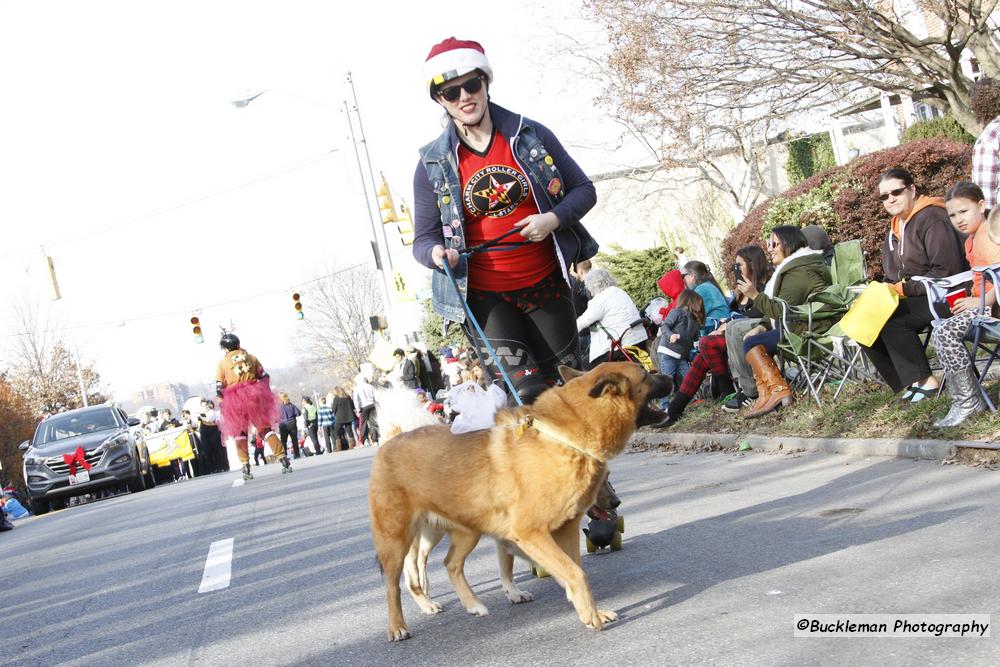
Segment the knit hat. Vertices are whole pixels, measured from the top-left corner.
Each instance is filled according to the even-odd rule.
[[[482,45],[475,41],[469,40],[459,40],[454,37],[450,37],[433,46],[426,59],[424,66],[424,78],[428,83],[428,92],[433,94],[435,87],[447,81],[464,75],[478,69],[486,75],[487,82],[491,83],[493,79],[493,72]]]

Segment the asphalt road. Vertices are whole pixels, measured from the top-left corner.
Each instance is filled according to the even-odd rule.
[[[808,613],[994,613],[1000,593],[998,582],[1000,472],[896,459],[852,459],[837,455],[628,454],[613,462],[613,480],[622,499],[627,531],[624,551],[583,557],[599,606],[617,610],[621,619],[599,634],[582,627],[556,583],[531,578],[523,561],[516,564],[518,584],[534,595],[534,602],[510,606],[499,585],[493,543],[484,539],[467,563],[467,577],[491,612],[487,617],[469,617],[457,602],[443,569],[444,543],[431,555],[431,596],[445,606],[445,613],[424,617],[404,592],[404,611],[414,638],[394,645],[386,642],[384,592],[369,536],[366,496],[371,449],[296,461],[296,473],[282,476],[277,465],[257,469],[257,479],[235,487],[236,472],[187,481],[24,520],[0,538],[0,665],[438,665],[902,664],[1000,665],[996,630],[991,638],[793,638],[793,615]],[[210,545],[232,538],[231,578],[227,586],[200,594]]]

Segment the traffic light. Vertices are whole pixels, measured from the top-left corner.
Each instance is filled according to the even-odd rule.
[[[300,320],[304,319],[303,306],[300,300],[300,295],[297,291],[292,296],[294,304],[294,308],[296,312],[296,318]]]
[[[398,218],[395,209],[395,207],[389,187],[383,174],[381,186],[377,189],[377,194],[382,222],[385,224],[397,222]]]
[[[204,342],[202,331],[200,324],[200,320],[198,316],[193,316],[189,319],[192,326],[192,331],[196,343],[200,344]]]
[[[401,241],[404,246],[412,245],[414,241],[414,232],[413,223],[408,210],[404,204],[400,204],[400,208],[401,214],[397,221],[397,229]]]

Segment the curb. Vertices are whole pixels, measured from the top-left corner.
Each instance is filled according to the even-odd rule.
[[[1000,446],[997,442],[900,439],[806,438],[790,436],[766,436],[750,434],[672,433],[660,432],[637,432],[632,439],[632,444],[684,450],[717,447],[731,450],[748,444],[752,450],[773,452],[810,451],[832,453],[860,457],[880,456],[916,459],[945,460],[955,459],[960,450],[985,450],[1000,451]]]

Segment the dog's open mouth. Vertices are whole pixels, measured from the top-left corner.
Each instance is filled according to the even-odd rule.
[[[664,398],[670,394],[673,388],[673,381],[670,377],[656,374],[650,376],[654,384],[652,389],[647,397],[647,402],[640,408],[637,420],[637,426],[657,424],[661,422],[666,418],[666,414],[659,407],[660,399]]]
[[[610,517],[610,513],[606,510],[595,505],[594,504],[587,512],[588,517],[595,520],[608,520]]]

